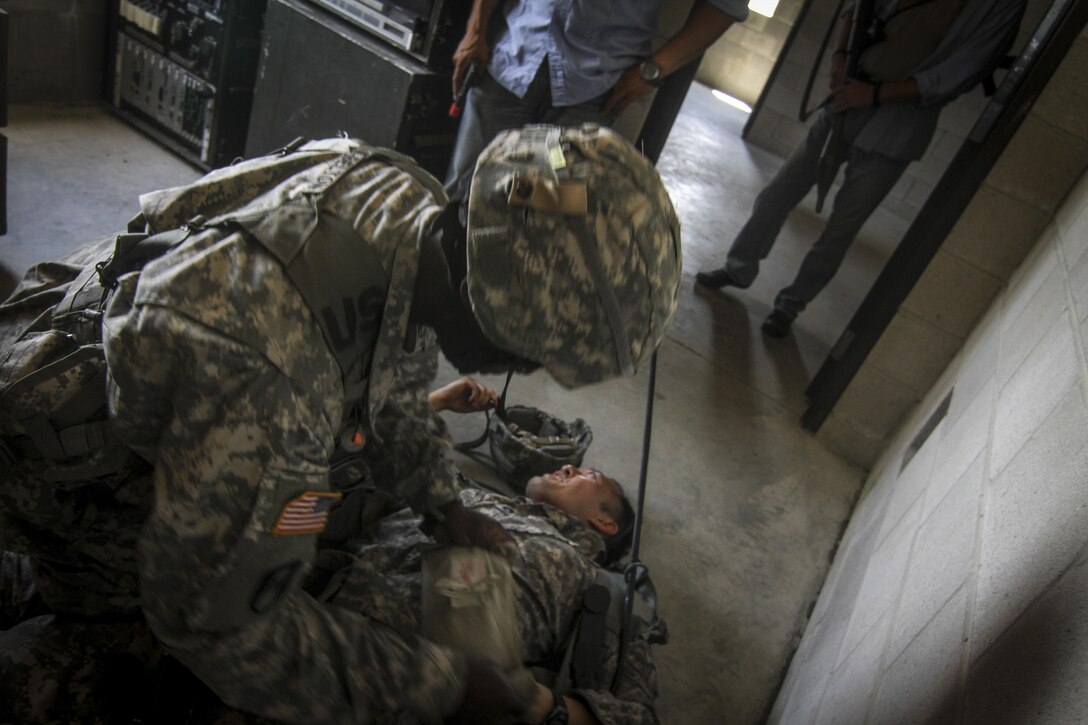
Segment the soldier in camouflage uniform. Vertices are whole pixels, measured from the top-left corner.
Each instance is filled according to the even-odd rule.
[[[141,649],[144,620],[160,643],[230,705],[271,718],[297,722],[366,721],[407,708],[427,722],[455,713],[481,722],[509,721],[520,706],[495,667],[382,626],[347,608],[321,605],[300,586],[338,493],[329,489],[329,462],[337,446],[363,446],[375,479],[441,528],[456,543],[495,547],[509,536],[492,520],[459,504],[453,469],[428,425],[390,396],[397,358],[412,347],[417,326],[432,327],[447,358],[463,372],[544,366],[563,385],[574,386],[632,373],[659,343],[675,308],[680,271],[679,229],[670,201],[652,166],[613,133],[589,127],[577,130],[529,128],[497,138],[482,159],[470,204],[467,237],[456,233],[456,216],[433,177],[346,138],[324,141],[212,172],[191,185],[141,196],[141,211],[151,233],[189,225],[186,239],[136,273],[122,275],[110,295],[100,329],[108,366],[110,436],[134,454],[108,476],[94,476],[100,450],[61,460],[33,446],[42,430],[0,410],[0,434],[9,442],[0,497],[4,549],[31,554],[38,591],[59,620],[133,620],[134,638],[115,647],[152,667],[157,653]],[[64,266],[39,268],[0,311],[2,318],[26,320],[37,303],[55,301],[77,278]],[[33,699],[42,694],[26,657],[2,645],[7,707],[31,700],[26,717],[50,719]],[[356,239],[345,256],[312,259],[315,238],[342,235],[346,227]],[[18,344],[0,362],[0,378],[28,365]],[[51,329],[47,313],[18,336],[24,344]],[[295,258],[309,263],[310,278],[293,274]],[[311,304],[329,287],[328,306]]]
[[[630,542],[630,508],[621,504],[622,495],[612,479],[590,468],[567,468],[530,480],[527,497],[511,498],[469,487],[460,494],[464,505],[498,520],[513,537],[519,550],[512,566],[523,657],[527,666],[558,670],[572,625],[581,607],[583,593],[594,583],[595,568],[606,559],[606,548],[614,549],[614,541]],[[342,589],[336,595],[332,603],[357,611],[396,628],[417,631],[420,623],[420,560],[418,545],[426,540],[418,528],[418,519],[406,511],[381,521],[375,543],[363,547]],[[617,638],[610,638],[599,669],[564,695],[573,722],[595,722],[611,725],[656,723],[657,676],[649,645],[637,636],[624,651],[622,675],[612,688],[620,651]],[[522,722],[540,723],[552,708],[552,693],[541,685],[539,698]]]

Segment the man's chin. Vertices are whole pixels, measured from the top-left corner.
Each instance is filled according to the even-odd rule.
[[[539,497],[542,493],[546,483],[543,476],[537,476],[530,478],[525,487],[525,495],[532,500],[539,502],[540,498]]]

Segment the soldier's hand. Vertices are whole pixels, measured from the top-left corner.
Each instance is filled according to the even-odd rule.
[[[507,557],[511,555],[510,548],[513,544],[513,540],[501,525],[492,518],[463,506],[458,502],[443,510],[444,519],[439,526],[452,543],[463,546],[476,546]]]
[[[520,722],[528,703],[519,697],[506,677],[495,663],[478,657],[469,657],[467,664],[467,685],[464,698],[458,710],[448,722],[468,724],[495,725]]]
[[[458,380],[430,393],[428,399],[431,408],[436,412],[447,410],[458,413],[469,413],[482,411],[494,408],[497,403],[498,397],[495,391],[487,387],[470,377],[463,377]]]
[[[523,723],[542,723],[555,706],[555,697],[551,689],[537,683],[534,696],[522,717]]]

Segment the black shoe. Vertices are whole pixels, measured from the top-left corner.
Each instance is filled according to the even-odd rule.
[[[736,287],[740,289],[746,289],[750,284],[741,284],[735,280],[727,270],[723,268],[713,270],[698,272],[695,276],[696,283],[706,288],[713,289],[719,289],[725,287]]]
[[[774,338],[784,338],[789,334],[794,318],[790,316],[785,312],[776,308],[763,322],[761,328],[762,332],[768,336]]]

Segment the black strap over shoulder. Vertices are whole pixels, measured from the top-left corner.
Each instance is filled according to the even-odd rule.
[[[607,587],[596,582],[583,593],[579,627],[574,647],[573,660],[571,664],[573,682],[578,683],[586,680],[598,672],[608,650],[608,618],[612,597]]]
[[[565,653],[559,669],[555,674],[553,686],[560,692],[567,692],[573,688],[607,688],[614,692],[617,688],[622,670],[624,650],[635,637],[651,644],[665,644],[668,639],[668,627],[656,610],[656,591],[645,566],[638,562],[632,562],[622,572],[600,567],[596,571],[595,581],[583,592],[582,602],[566,640]],[[601,668],[609,649],[615,645],[620,649],[614,679],[610,682],[601,682]]]
[[[203,222],[199,218],[182,227],[151,235],[143,231],[132,231],[143,217],[139,215],[129,223],[129,231],[116,236],[113,253],[106,259],[85,268],[71,285],[63,300],[57,306],[53,315],[56,325],[66,330],[73,319],[87,319],[98,323],[109,294],[117,285],[119,278],[125,274],[141,270],[148,262],[162,255],[185,240]],[[82,343],[92,341],[81,337],[78,332],[73,330]],[[100,333],[95,340],[100,340]]]

